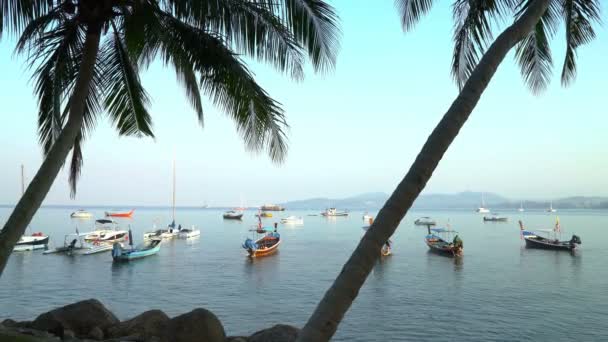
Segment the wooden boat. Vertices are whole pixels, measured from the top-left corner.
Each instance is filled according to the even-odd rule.
[[[243,216],[243,212],[242,211],[238,211],[233,210],[229,211],[228,211],[223,214],[223,218],[226,219],[241,220]]]
[[[265,231],[263,236],[254,241],[254,240],[248,237],[242,246],[247,252],[249,257],[260,257],[269,255],[274,253],[277,251],[281,241],[279,233],[272,231]],[[260,230],[256,230],[256,233],[260,234]]]
[[[428,234],[425,238],[425,242],[431,251],[444,255],[449,256],[461,256],[463,249],[463,244],[461,240],[458,235],[455,235],[453,239],[451,238],[452,234],[457,234],[457,232],[450,229],[440,228],[432,228],[428,227]],[[449,242],[449,240],[453,240]]]
[[[496,213],[494,213],[490,216],[484,216],[483,219],[484,222],[507,222],[508,218],[504,216],[501,216]]]
[[[414,221],[414,224],[420,226],[432,226],[436,225],[436,221],[429,217],[420,217]]]
[[[130,244],[130,248],[123,248],[120,244],[116,243],[113,245],[112,252],[113,261],[117,262],[128,261],[145,257],[153,255],[159,252],[162,240],[160,239],[152,239],[137,246],[133,248],[133,241],[132,237],[131,230],[129,230]]]
[[[106,211],[105,214],[106,217],[117,217],[128,218],[132,217],[133,213],[134,213],[134,209],[133,209],[129,211]]]
[[[330,208],[321,213],[322,216],[329,217],[348,216],[348,211],[337,211],[337,209],[335,208]]]
[[[260,208],[261,211],[284,211],[285,209],[285,208],[279,205],[271,204],[264,204],[266,205],[262,205]]]
[[[92,213],[86,211],[82,209],[80,209],[70,214],[70,217],[73,218],[89,219],[90,218],[93,216]]]
[[[541,229],[534,231],[525,230],[523,223],[519,220],[521,237],[525,240],[526,247],[531,248],[553,250],[573,251],[582,243],[580,237],[573,235],[570,240],[560,240],[561,234],[561,228],[558,221],[557,219],[555,229]],[[536,232],[542,232],[548,236],[544,237]]]

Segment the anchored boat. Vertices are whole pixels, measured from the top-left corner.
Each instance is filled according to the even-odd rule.
[[[276,222],[274,229],[267,227],[263,227],[262,224],[261,218],[258,218],[258,223],[256,228],[250,230],[255,236],[255,240],[251,238],[246,239],[242,246],[247,252],[249,257],[260,257],[269,255],[274,253],[277,251],[281,241],[280,235],[277,231],[277,227]]]
[[[290,217],[282,218],[280,222],[283,224],[294,225],[303,225],[304,223],[304,221],[302,217],[290,216],[288,216]]]
[[[122,247],[119,243],[115,243],[112,248],[112,257],[115,262],[128,261],[145,257],[153,255],[158,253],[160,249],[162,239],[152,239],[134,247],[133,242],[131,230],[129,228],[129,248]]]
[[[425,242],[431,251],[444,255],[449,256],[461,256],[463,249],[463,243],[457,234],[457,232],[453,230],[444,228],[432,228],[428,227],[428,234],[425,238]]]
[[[322,216],[328,217],[347,216],[348,216],[348,211],[337,211],[337,209],[335,208],[330,208],[321,213]]]
[[[436,225],[436,221],[429,217],[420,217],[414,221],[414,224],[420,226],[432,226]]]
[[[129,211],[106,211],[105,214],[106,217],[117,217],[128,218],[132,217],[133,213],[134,213],[134,209],[133,209]]]
[[[224,219],[241,220],[243,216],[243,212],[242,211],[238,211],[232,210],[224,213],[223,216]]]
[[[82,209],[80,209],[76,211],[71,213],[70,216],[72,218],[88,219],[92,217],[93,217],[92,213],[86,211]]]
[[[582,242],[579,236],[573,234],[570,240],[560,240],[561,236],[561,227],[559,223],[559,219],[557,219],[554,229],[541,229],[534,231],[530,231],[525,229],[522,221],[519,221],[521,237],[525,240],[526,248],[532,248],[554,250],[574,251]],[[541,232],[547,236],[542,236],[537,232]]]
[[[507,222],[508,218],[504,216],[500,216],[498,213],[494,213],[490,216],[484,216],[483,219],[484,222]]]

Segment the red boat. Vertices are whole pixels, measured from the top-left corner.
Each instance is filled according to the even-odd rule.
[[[127,212],[115,211],[109,211],[111,212],[106,211],[105,214],[106,217],[119,217],[128,218],[132,217],[133,213],[134,213],[134,209],[131,210]]]

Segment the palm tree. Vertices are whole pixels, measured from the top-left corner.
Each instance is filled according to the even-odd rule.
[[[576,49],[594,38],[593,24],[600,22],[600,0],[454,0],[453,5],[455,25],[452,73],[460,89],[460,93],[431,134],[408,172],[378,214],[372,226],[366,233],[300,333],[298,341],[327,341],[332,337],[344,315],[354,300],[378,258],[383,245],[395,231],[416,198],[424,188],[445,152],[453,141],[473,110],[498,67],[510,50],[515,47],[517,61],[526,84],[535,94],[545,89],[551,75],[552,63],[549,42],[561,22],[566,26],[566,56],[562,67],[561,80],[563,85],[571,84],[576,74]],[[435,0],[396,0],[404,29],[408,32],[420,18],[429,11]],[[498,25],[496,21],[512,15],[516,18],[492,43],[492,29]]]
[[[266,150],[274,162],[282,162],[287,148],[285,133],[286,125],[283,109],[255,80],[239,55],[244,55],[270,64],[294,79],[301,79],[307,55],[315,70],[321,72],[334,67],[338,46],[337,16],[333,8],[321,0],[34,0],[0,0],[0,35],[5,32],[20,36],[15,51],[27,54],[28,63],[32,70],[39,107],[38,118],[40,141],[44,148],[45,160],[0,232],[0,272],[2,271],[13,248],[43,200],[71,150],[70,182],[73,196],[82,162],[81,145],[103,112],[107,115],[121,135],[153,136],[150,114],[147,109],[148,97],[140,81],[139,72],[157,58],[174,69],[178,80],[202,124],[203,120],[202,92],[233,119],[248,148],[255,151]]]

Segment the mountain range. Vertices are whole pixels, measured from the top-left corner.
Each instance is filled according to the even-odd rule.
[[[413,209],[474,209],[480,207],[483,194],[485,206],[490,208],[511,209],[517,208],[521,205],[527,209],[547,209],[550,204],[550,200],[513,200],[494,193],[484,193],[467,191],[453,194],[423,194],[414,202]],[[388,193],[374,192],[341,199],[323,198],[323,197],[285,202],[280,204],[288,209],[322,209],[330,207],[353,210],[364,210],[379,209],[389,197]],[[551,200],[553,207],[557,209],[608,209],[608,197],[598,197],[574,196]]]

